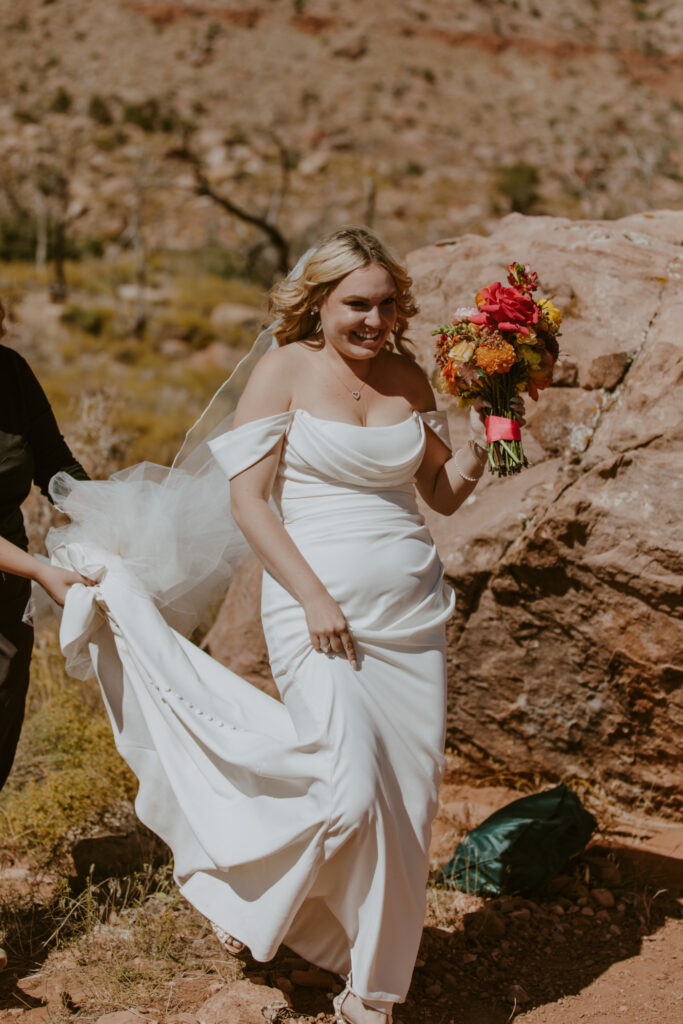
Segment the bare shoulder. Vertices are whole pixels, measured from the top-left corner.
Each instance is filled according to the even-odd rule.
[[[265,378],[269,375],[277,375],[288,372],[289,368],[294,366],[298,362],[299,354],[298,350],[299,346],[292,344],[288,344],[272,349],[262,356],[254,370],[254,373],[258,373]]]
[[[234,425],[239,426],[250,421],[288,411],[291,405],[293,387],[299,363],[295,350],[298,346],[288,345],[273,350],[262,356],[252,371],[236,409]]]
[[[416,411],[423,412],[434,410],[436,406],[434,393],[426,375],[417,362],[409,356],[394,352],[386,352],[385,354],[387,372],[391,375],[391,380]]]

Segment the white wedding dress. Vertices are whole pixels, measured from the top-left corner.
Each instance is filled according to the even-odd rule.
[[[445,708],[445,628],[454,600],[430,535],[417,508],[413,480],[425,450],[425,424],[444,437],[445,415],[414,413],[399,425],[370,428],[321,419],[298,410],[251,422],[210,442],[212,451],[229,479],[260,459],[286,435],[273,498],[290,536],[346,615],[360,658],[357,672],[344,660],[312,649],[302,608],[270,575],[263,576],[262,612],[272,669],[284,703],[264,695],[170,628],[124,558],[68,531],[69,540],[55,551],[56,560],[101,580],[94,588],[73,587],[61,621],[61,643],[68,656],[89,655],[99,679],[119,750],[140,780],[136,809],[141,819],[171,846],[180,890],[204,915],[247,944],[256,959],[269,960],[282,942],[310,961],[342,975],[352,970],[354,991],[371,1001],[403,1001],[408,988],[422,932],[431,826],[443,764]]]

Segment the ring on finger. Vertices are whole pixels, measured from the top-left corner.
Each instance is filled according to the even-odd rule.
[[[328,640],[326,643],[321,643],[320,648],[323,653],[328,653],[331,648],[331,644]]]

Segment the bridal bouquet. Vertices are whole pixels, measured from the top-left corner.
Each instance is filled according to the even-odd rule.
[[[551,384],[559,349],[557,341],[562,315],[549,299],[533,300],[532,293],[538,288],[538,275],[527,265],[516,262],[508,265],[507,288],[497,281],[483,288],[476,296],[476,308],[457,308],[452,323],[440,326],[432,333],[437,336],[436,359],[438,366],[435,383],[437,390],[457,396],[459,406],[468,407],[479,397],[491,406],[491,413],[486,420],[489,466],[491,471],[501,476],[517,473],[528,464],[523,451],[520,428],[516,419],[513,399],[518,393],[526,392],[536,402],[539,391]]]

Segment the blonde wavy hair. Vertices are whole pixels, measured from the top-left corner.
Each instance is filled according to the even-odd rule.
[[[271,289],[269,300],[270,310],[277,320],[273,333],[279,345],[314,338],[319,326],[319,318],[312,308],[321,304],[332,289],[346,276],[353,271],[374,264],[384,267],[394,280],[397,292],[396,299],[397,318],[392,333],[393,347],[401,353],[413,357],[406,348],[404,335],[409,319],[419,311],[411,292],[412,282],[405,269],[387,250],[374,233],[362,228],[350,227],[338,230],[322,241],[306,260],[298,277],[294,279],[286,278]]]

